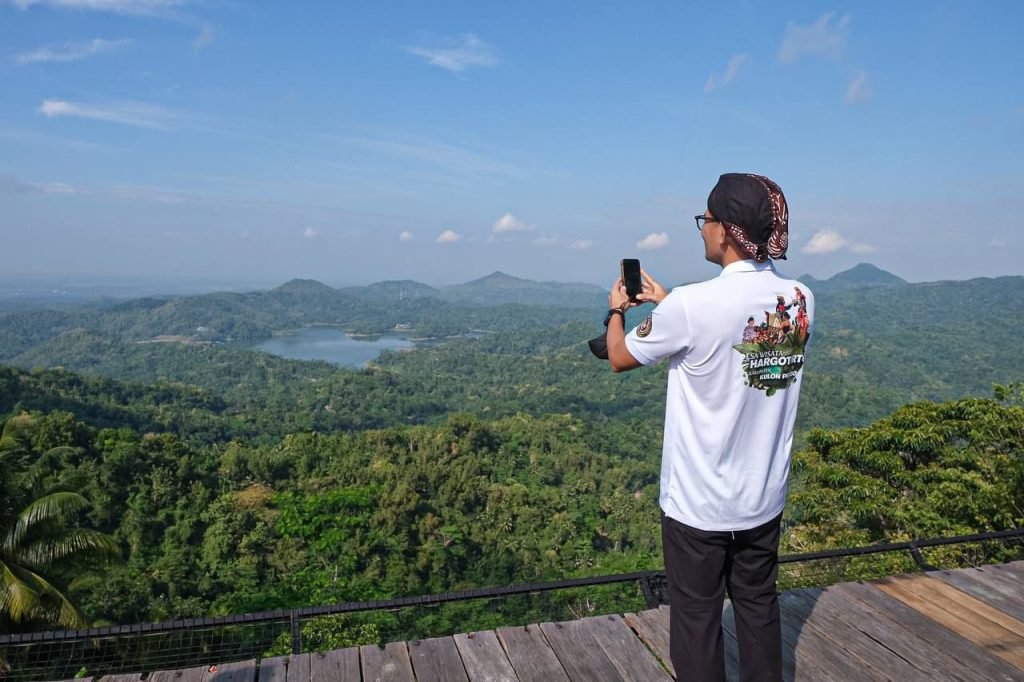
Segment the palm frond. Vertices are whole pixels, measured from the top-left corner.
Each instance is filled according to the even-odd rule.
[[[56,492],[42,497],[29,504],[19,515],[14,525],[0,542],[0,550],[13,553],[15,549],[23,540],[32,527],[42,522],[53,519],[59,519],[89,506],[88,500],[78,493],[68,492]]]
[[[39,619],[70,628],[86,627],[88,623],[76,608],[61,591],[39,574],[22,566],[11,564],[5,564],[5,569],[23,584],[32,586],[36,595],[36,602],[27,613],[28,618]]]
[[[6,562],[0,561],[0,613],[8,614],[12,621],[20,621],[29,618],[39,605],[40,599],[40,592],[16,574]]]
[[[14,558],[22,564],[38,567],[45,567],[66,559],[86,555],[108,558],[119,557],[119,549],[115,541],[109,536],[96,530],[81,528],[74,528],[68,530],[58,537],[49,537],[34,541],[23,547],[17,547],[13,553]]]

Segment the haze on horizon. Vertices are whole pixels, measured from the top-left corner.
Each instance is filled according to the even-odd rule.
[[[0,259],[0,279],[32,275],[276,283],[300,276],[339,285],[408,278],[434,285],[465,282],[498,270],[529,279],[604,283],[614,277],[619,257],[635,256],[665,282],[712,276],[691,216],[703,212],[707,192],[722,172],[750,170],[770,175],[782,185],[791,205],[792,245],[786,271],[825,278],[865,260],[911,281],[1024,274],[1017,252],[1024,246],[1024,51],[1017,36],[1024,5],[1010,1],[982,3],[799,5],[654,6],[516,7],[408,3],[358,7],[322,2],[305,5],[220,3],[209,0],[0,0],[0,235],[7,257]]]

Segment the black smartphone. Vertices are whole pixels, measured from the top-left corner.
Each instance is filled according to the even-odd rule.
[[[639,259],[633,259],[629,258],[621,260],[621,276],[628,295],[631,300],[635,301],[637,296],[642,290],[642,281],[640,263]]]

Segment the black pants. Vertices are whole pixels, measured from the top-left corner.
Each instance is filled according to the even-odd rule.
[[[726,679],[723,634],[721,627],[724,596],[728,591],[735,615],[741,682],[782,681],[782,650],[780,617],[776,586],[781,516],[759,527],[737,532],[709,532],[687,526],[662,514],[662,532],[665,563],[671,606],[670,633],[670,654],[679,682],[722,682]]]

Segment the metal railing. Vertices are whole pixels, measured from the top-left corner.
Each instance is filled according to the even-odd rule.
[[[667,603],[664,573],[645,571],[340,604],[217,617],[209,617],[88,629],[0,635],[0,679],[24,682],[70,678],[80,673],[92,676],[167,669],[340,648],[361,644],[418,639],[509,625],[565,620],[603,613],[636,611]],[[838,582],[873,579],[900,573],[965,567],[1024,558],[1024,533],[1024,529],[785,555],[780,557],[779,590],[823,586]]]

